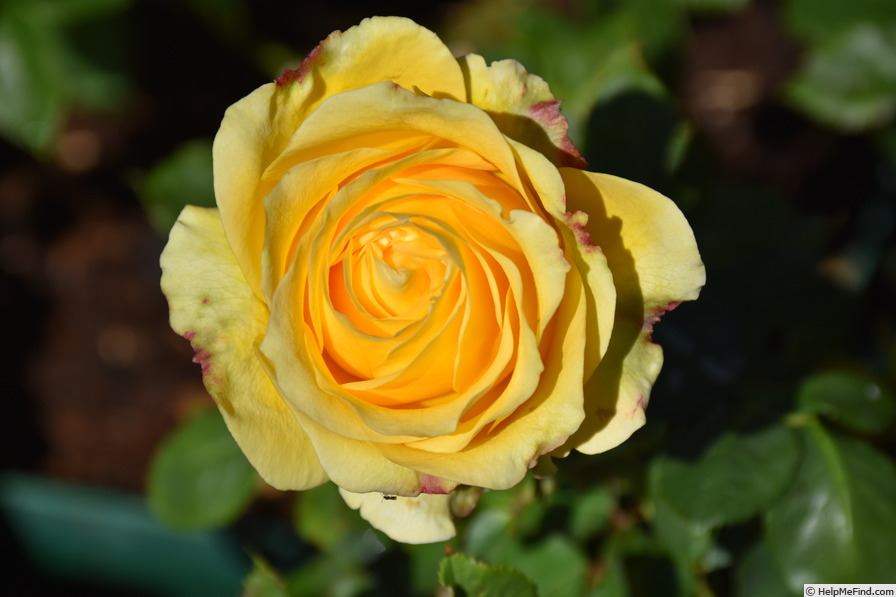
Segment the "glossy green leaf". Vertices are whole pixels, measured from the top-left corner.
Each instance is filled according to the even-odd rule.
[[[712,544],[711,528],[706,525],[689,518],[676,509],[667,501],[660,497],[655,497],[652,502],[653,508],[653,525],[657,538],[674,560],[686,566],[702,558],[708,551]]]
[[[207,139],[197,139],[182,145],[154,167],[148,174],[140,186],[141,196],[145,207],[156,230],[166,235],[186,204],[208,207],[213,207],[215,203],[212,168],[212,142]]]
[[[793,597],[803,593],[794,593],[786,584],[781,573],[772,558],[765,543],[761,542],[756,545],[741,557],[735,570],[734,584],[736,597]]]
[[[745,521],[758,514],[784,492],[791,480],[799,459],[799,445],[790,430],[782,427],[771,427],[757,433],[746,435],[729,433],[718,438],[697,461],[689,461],[663,456],[656,460],[651,471],[654,481],[654,497],[663,499],[682,516],[708,528]]]
[[[442,560],[439,570],[439,582],[450,590],[450,595],[474,595],[478,597],[534,597],[538,595],[535,584],[519,571],[508,567],[490,567],[464,554],[457,553]]]
[[[195,416],[165,439],[156,453],[150,467],[148,479],[148,494],[150,508],[159,519],[175,528],[192,530],[223,526],[233,521],[245,508],[253,498],[258,482],[257,475],[231,436],[218,411],[208,411]]]
[[[896,474],[892,461],[862,442],[829,433],[820,423],[812,420],[802,432],[805,454],[792,485],[786,494],[769,508],[764,519],[766,536],[770,552],[791,589],[798,590],[805,583],[896,583],[896,570],[892,567],[893,555],[896,551]]]
[[[879,384],[864,375],[842,371],[829,371],[817,374],[805,380],[798,390],[798,405],[801,411],[812,414],[819,414],[861,433],[880,434],[891,426],[896,418],[896,399]]]

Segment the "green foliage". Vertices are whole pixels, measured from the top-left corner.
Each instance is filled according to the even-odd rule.
[[[679,4],[691,10],[702,12],[732,12],[742,10],[748,6],[750,0],[678,0]]]
[[[213,208],[215,202],[212,167],[212,142],[206,139],[198,139],[183,144],[150,170],[140,185],[141,196],[148,215],[153,225],[160,234],[166,235],[173,225],[184,206],[188,204]]]
[[[853,131],[880,125],[890,121],[896,113],[896,30],[893,25],[886,29],[873,25],[862,25],[819,43],[812,48],[802,71],[792,82],[788,90],[791,101],[813,117],[848,131]]]
[[[120,104],[129,90],[129,82],[123,71],[125,54],[122,50],[121,27],[110,26],[128,4],[127,0],[7,0],[0,5],[0,133],[14,143],[39,155],[45,155],[50,151],[63,124],[66,110],[74,103],[93,108],[110,109]]]
[[[801,594],[790,590],[784,579],[783,574],[769,553],[765,542],[756,545],[743,556],[739,562],[736,571],[735,584],[737,597],[790,597]]]
[[[198,414],[172,433],[160,446],[151,464],[148,479],[148,494],[150,508],[159,519],[172,527],[184,530],[203,529],[226,525],[234,520],[246,507],[254,495],[258,484],[257,475],[236,444],[218,412],[209,411]]]
[[[601,486],[596,486],[571,501],[570,531],[577,540],[582,541],[599,534],[605,530],[610,520],[610,517],[616,506],[616,501],[610,492]]]
[[[822,415],[860,433],[877,435],[887,430],[896,418],[896,399],[878,383],[863,375],[839,371],[826,371],[807,378],[801,385],[798,392],[798,406],[803,412]]]
[[[323,597],[353,597],[364,594],[371,588],[372,584],[369,572],[365,570],[361,562],[355,560],[350,557],[341,557],[334,554],[327,554],[310,560],[303,566],[290,573],[286,581],[287,585],[287,595],[291,597],[302,597],[306,595],[313,595]]]
[[[524,64],[528,70],[548,81],[555,96],[563,99],[563,112],[569,121],[571,138],[580,145],[589,114],[598,102],[625,90],[636,89],[662,94],[662,87],[645,62],[643,54],[644,44],[649,48],[663,48],[678,35],[679,25],[672,3],[640,0],[596,18],[572,19],[548,10],[545,3],[482,2],[469,4],[457,14],[446,38],[485,56],[488,61],[512,58]]]
[[[443,559],[439,569],[439,581],[442,585],[451,589],[450,595],[468,595],[480,597],[536,597],[538,593],[534,584],[519,572],[510,568],[500,567],[491,567],[462,554],[456,554]],[[457,593],[454,589],[460,589],[462,593]]]
[[[759,514],[782,493],[791,480],[800,457],[799,446],[789,429],[775,426],[751,435],[726,434],[718,438],[698,461],[689,462],[661,456],[653,460],[651,472],[652,477],[652,496],[663,501],[683,516],[706,528],[743,522]]]
[[[854,131],[880,125],[892,120],[896,111],[896,4],[883,0],[860,0],[853,2],[842,2],[835,0],[789,0],[786,4],[785,15],[787,23],[807,45],[807,55],[803,67],[787,89],[790,100],[799,108],[818,120],[847,131]]]
[[[892,462],[867,444],[831,433],[814,420],[801,431],[805,454],[789,491],[765,513],[764,520],[769,550],[792,591],[798,591],[804,583],[890,583],[896,581],[896,574],[892,567],[892,554],[896,552],[896,471]]]
[[[288,597],[285,584],[277,572],[265,561],[260,557],[253,557],[253,569],[247,577],[245,581],[242,597]]]

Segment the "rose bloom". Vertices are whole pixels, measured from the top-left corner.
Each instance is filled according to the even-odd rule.
[[[616,447],[644,423],[649,392],[662,364],[662,350],[650,341],[651,328],[663,312],[697,296],[706,278],[692,231],[672,201],[635,182],[589,171],[567,134],[567,123],[546,83],[511,59],[487,65],[478,54],[457,59],[433,33],[404,18],[374,18],[325,39],[295,71],[259,88],[227,110],[213,148],[216,209],[185,207],[162,254],[162,287],[170,305],[172,328],[191,342],[207,388],[244,453],[267,483],[282,490],[303,490],[331,481],[370,524],[397,540],[418,543],[445,540],[455,533],[451,515],[470,506],[451,502],[459,486],[498,489],[514,487],[531,468],[576,449],[589,455]]]

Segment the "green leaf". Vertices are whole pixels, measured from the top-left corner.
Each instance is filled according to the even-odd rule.
[[[769,554],[767,545],[761,541],[741,557],[735,570],[734,584],[736,597],[792,597],[796,594],[789,589],[776,565]]]
[[[490,567],[464,554],[454,554],[442,560],[438,574],[440,583],[451,590],[451,595],[457,595],[453,589],[457,588],[464,592],[459,595],[469,595],[479,597],[536,597],[538,593],[534,583],[516,569],[501,567]]]
[[[599,533],[605,528],[616,505],[616,500],[612,494],[601,486],[596,486],[573,502],[570,523],[571,532],[576,539],[583,540]]]
[[[445,555],[446,547],[444,543],[419,544],[418,545],[402,544],[402,548],[409,560],[409,577],[411,593],[415,595],[436,595],[438,588],[437,572],[441,561]]]
[[[8,4],[0,10],[0,133],[15,143],[29,150],[39,153],[47,153],[61,126],[64,97],[64,86],[56,65],[57,52],[51,32],[30,18],[28,11],[22,12],[20,4]]]
[[[592,591],[589,593],[589,597],[628,597],[630,593],[623,560],[615,538],[611,538],[608,542],[603,554],[601,564],[601,572]]]
[[[218,411],[207,411],[192,418],[166,438],[157,451],[150,467],[148,481],[148,495],[150,508],[159,519],[178,530],[193,530],[222,526],[231,522],[242,512],[252,499],[258,482],[257,475],[231,436]]]
[[[687,517],[677,510],[666,500],[661,497],[654,497],[652,502],[653,508],[653,524],[657,538],[671,556],[685,568],[689,568],[691,564],[701,559],[709,550],[712,544],[712,536],[710,527]]]
[[[826,40],[839,35],[853,27],[875,23],[883,27],[891,27],[896,24],[896,4],[890,0],[787,0],[784,4],[783,16],[786,24],[802,39],[811,43],[822,43]]]
[[[842,371],[830,371],[817,374],[805,380],[798,390],[797,399],[800,410],[810,414],[819,414],[858,432],[875,435],[887,430],[893,423],[896,418],[896,402],[893,395],[885,390],[877,383],[864,375]]]
[[[896,114],[896,23],[888,29],[869,22],[850,29],[839,35],[830,35],[810,49],[807,62],[787,88],[787,95],[792,102],[810,116],[844,131],[856,131],[884,124]]]
[[[253,556],[253,569],[247,577],[244,584],[244,591],[241,597],[288,597],[286,586],[283,580],[275,570],[262,558],[258,556]]]
[[[513,560],[513,565],[534,581],[540,595],[560,597],[577,597],[583,594],[586,578],[587,561],[581,550],[565,537],[557,535],[552,536],[524,552]]]
[[[688,516],[679,508],[671,503],[664,492],[664,477],[667,461],[660,458],[654,461],[648,473],[648,488],[651,499],[653,528],[657,540],[675,564],[675,571],[678,583],[678,594],[685,595],[694,593],[701,580],[697,576],[697,563],[707,557],[713,546],[712,528],[708,523]]]
[[[896,550],[896,471],[891,461],[864,443],[829,433],[819,422],[813,420],[802,431],[805,454],[790,490],[767,510],[764,522],[769,550],[791,589],[799,591],[804,583],[896,583],[896,573],[892,566],[892,557]]]
[[[121,9],[124,2],[115,1],[100,3],[90,11],[85,5],[83,14],[72,15],[71,21],[63,24],[59,33],[61,47],[57,67],[60,72],[67,99],[73,103],[90,108],[111,111],[118,109],[124,104],[131,89],[132,55],[129,44],[131,36],[129,15]]]
[[[799,459],[799,445],[790,430],[783,427],[771,427],[751,435],[729,433],[718,438],[698,460],[691,462],[663,456],[655,460],[651,473],[654,477],[654,497],[664,499],[681,515],[708,528],[745,521],[758,514],[784,492],[790,481]]]
[[[341,556],[337,551],[331,554],[323,555],[306,562],[303,566],[290,573],[287,579],[288,594],[292,597],[303,597],[312,595],[316,597],[355,597],[369,591],[373,585],[372,579],[366,570],[355,561]]]
[[[478,509],[471,518],[467,526],[464,536],[464,549],[474,556],[487,559],[491,561],[499,561],[505,558],[509,559],[508,554],[514,555],[520,551],[519,540],[509,531],[513,518],[509,508],[489,508],[487,509]]]
[[[127,4],[124,0],[6,0],[0,7],[0,133],[15,143],[37,154],[48,154],[60,130],[68,104],[75,100],[92,107],[114,108],[121,104],[129,85],[126,74],[115,62],[125,53],[127,37],[121,33],[122,27],[110,27],[103,23],[83,34],[96,19],[114,16]]]
[[[677,0],[677,3],[686,8],[694,11],[705,12],[736,12],[742,10],[748,6],[750,0]]]
[[[326,483],[318,487],[297,493],[294,505],[294,522],[297,533],[304,540],[325,552],[330,551],[343,541],[353,532],[369,528],[359,524],[359,515],[348,507],[340,496],[337,485],[330,483]]]
[[[196,139],[183,144],[163,160],[153,167],[140,186],[140,194],[151,221],[157,231],[166,235],[184,206],[188,204],[206,207],[215,207],[212,166],[212,141],[207,139]]]

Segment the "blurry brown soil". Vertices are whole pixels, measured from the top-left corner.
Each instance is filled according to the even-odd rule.
[[[166,303],[160,291],[158,257],[164,242],[149,226],[130,190],[113,179],[110,185],[101,169],[95,174],[67,171],[65,157],[57,156],[57,163],[41,167],[23,158],[0,174],[0,263],[3,279],[2,300],[6,349],[4,401],[20,416],[6,419],[4,457],[14,466],[39,471],[61,479],[141,491],[145,469],[152,451],[189,402],[207,400],[191,360],[191,347],[168,329]],[[97,131],[88,124],[79,130],[100,139]]]

